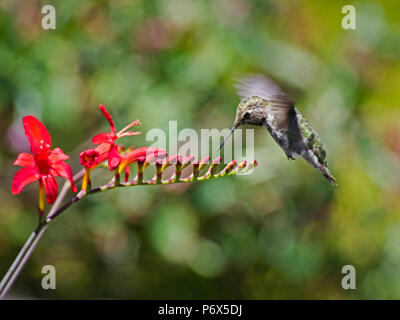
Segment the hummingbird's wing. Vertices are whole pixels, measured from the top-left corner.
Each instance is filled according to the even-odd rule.
[[[237,82],[236,86],[238,94],[241,98],[245,98],[253,96],[258,96],[268,101],[274,102],[278,102],[284,104],[289,104],[293,105],[293,101],[289,99],[287,95],[270,79],[265,76],[261,75],[254,75],[235,79]]]
[[[262,75],[253,75],[236,79],[237,81],[236,87],[238,95],[243,99],[248,97],[257,96],[264,99],[269,102],[270,102],[268,107],[271,113],[277,121],[278,126],[283,127],[287,126],[290,116],[294,114],[294,103],[272,80]]]

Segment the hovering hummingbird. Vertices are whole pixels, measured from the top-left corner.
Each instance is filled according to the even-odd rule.
[[[317,134],[299,111],[294,107],[294,103],[288,97],[274,82],[265,76],[258,75],[239,79],[236,86],[239,95],[242,99],[237,107],[236,116],[233,127],[220,146],[220,150],[224,144],[236,128],[242,125],[246,124],[265,127],[273,138],[284,151],[288,159],[293,160],[298,157],[302,157],[314,167],[320,171],[323,175],[331,184],[336,185],[336,182],[328,167],[325,148]]]

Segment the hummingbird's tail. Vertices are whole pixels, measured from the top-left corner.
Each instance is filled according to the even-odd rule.
[[[322,174],[332,185],[337,186],[337,185],[336,181],[334,177],[331,173],[327,165],[325,164],[321,164],[318,159],[312,152],[310,149],[308,152],[307,152],[303,155],[304,159],[312,165],[322,173]]]
[[[324,166],[322,171],[320,168],[320,170],[323,175],[332,185],[337,186],[336,180],[335,179],[328,168]]]

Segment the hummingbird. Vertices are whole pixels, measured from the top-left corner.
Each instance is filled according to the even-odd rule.
[[[294,103],[274,82],[265,76],[261,75],[238,78],[236,86],[238,94],[242,99],[237,106],[236,115],[233,127],[220,146],[219,151],[236,128],[245,124],[265,127],[275,141],[283,149],[289,161],[297,158],[302,157],[322,174],[331,184],[336,185],[335,179],[329,170],[326,158],[326,150],[319,137],[315,131],[301,113],[295,108]]]

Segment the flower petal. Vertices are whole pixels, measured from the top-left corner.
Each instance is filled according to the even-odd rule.
[[[100,144],[105,143],[112,144],[114,141],[112,136],[108,133],[101,133],[92,138],[92,142],[95,144]]]
[[[131,167],[127,166],[124,168],[125,176],[125,181],[126,183],[129,179],[130,173],[130,168]]]
[[[122,158],[118,151],[118,145],[114,144],[110,151],[108,155],[108,161],[109,169],[112,170],[116,169],[119,165],[121,161]]]
[[[60,163],[53,164],[51,169],[53,174],[56,176],[63,177],[69,180],[71,184],[71,189],[73,192],[77,192],[77,188],[75,184],[74,184],[72,171],[70,167],[67,163],[63,162],[58,162]]]
[[[104,105],[100,104],[99,107],[99,108],[109,123],[110,127],[110,134],[111,136],[115,136],[116,129],[115,126],[114,122],[111,115],[109,114]]]
[[[68,157],[60,148],[56,148],[52,150],[51,149],[49,156],[48,155],[49,160],[53,163],[64,161],[68,159],[69,159],[69,155]]]
[[[112,146],[108,143],[105,143],[98,145],[94,150],[100,153],[97,160],[99,164],[107,159],[108,157],[109,152]]]
[[[24,167],[32,167],[36,165],[35,162],[33,155],[26,153],[20,153],[14,163],[14,165],[16,165]]]
[[[99,152],[93,149],[88,149],[90,150],[86,150],[80,153],[80,161],[81,165],[87,168],[91,168],[95,167],[98,163]]]
[[[32,116],[28,115],[23,118],[23,122],[25,133],[31,146],[31,150],[34,155],[41,153],[42,151],[46,151],[50,150],[51,144],[51,138],[49,133],[46,128],[39,120]]]
[[[23,168],[16,172],[13,179],[11,187],[12,194],[16,195],[20,193],[26,185],[38,180],[40,177],[40,175],[36,167],[27,167]]]
[[[46,195],[46,199],[48,204],[54,203],[57,197],[58,193],[58,186],[57,182],[55,178],[52,174],[50,174],[42,176],[42,180],[41,180],[45,189]]]
[[[160,157],[166,156],[166,151],[162,149],[151,147],[143,147],[135,149],[124,156],[123,159],[124,165],[128,165],[136,161],[141,157],[145,157],[145,159],[149,161],[155,158]]]

